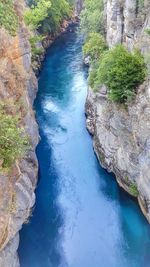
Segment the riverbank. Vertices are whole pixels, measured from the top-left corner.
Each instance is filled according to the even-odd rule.
[[[131,169],[136,173],[141,166],[136,166],[137,162],[132,163],[132,169],[130,167],[127,171],[125,168],[129,165],[128,160],[130,152],[134,157],[135,150],[133,144],[133,139],[131,139],[132,145],[132,149],[127,151],[128,144],[128,135],[129,134],[125,135],[125,127],[129,122],[130,119],[128,113],[124,108],[120,109],[108,101],[106,94],[106,89],[100,92],[95,94],[92,89],[89,89],[86,104],[87,128],[93,138],[93,143],[94,149],[101,166],[109,172],[114,173],[117,181],[120,187],[121,187],[132,196],[138,199],[137,200],[141,209],[141,210],[150,224],[149,212],[148,187],[147,182],[144,187],[143,181],[144,177],[141,177],[140,184],[137,188],[134,180],[129,179]],[[117,149],[122,149],[121,142],[125,142],[125,152],[119,153]],[[122,132],[121,136],[121,140],[119,137],[120,131],[124,130],[125,140]],[[145,189],[147,193],[147,197],[145,197]],[[130,159],[130,165],[131,163],[131,157]],[[117,159],[114,158],[117,156]]]

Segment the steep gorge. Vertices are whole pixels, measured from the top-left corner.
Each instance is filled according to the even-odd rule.
[[[96,94],[90,88],[86,104],[87,126],[93,136],[94,142],[94,148],[100,162],[104,168],[115,174],[118,182],[125,190],[133,195],[132,184],[137,192],[139,203],[144,214],[150,223],[150,178],[149,174],[150,160],[150,122],[149,118],[150,110],[150,89],[149,76],[142,86],[139,87],[135,100],[126,107],[109,101],[107,95],[107,89],[104,85]],[[140,49],[145,58],[147,59],[150,52],[150,38],[145,30],[150,28],[150,19],[149,15],[150,9],[150,5],[149,1],[123,0],[106,0],[104,5],[106,37],[108,45],[111,48],[117,44],[122,43],[131,51],[136,48]]]
[[[15,115],[19,111],[21,114],[21,123],[25,128],[30,137],[32,145],[23,159],[13,166],[9,173],[1,173],[0,178],[0,201],[1,205],[0,214],[0,266],[13,267],[19,266],[17,251],[19,240],[18,232],[21,228],[23,223],[28,219],[32,207],[35,201],[34,191],[36,186],[38,166],[35,152],[35,148],[38,142],[38,130],[33,111],[32,106],[37,90],[37,80],[31,66],[31,47],[29,41],[29,32],[23,21],[23,12],[25,8],[25,2],[22,0],[15,4],[17,13],[20,19],[20,27],[16,37],[11,37],[4,29],[0,29],[0,100],[5,101],[16,102],[21,104],[17,110],[13,111]],[[94,147],[97,155],[102,165],[108,170],[115,173],[119,184],[130,193],[130,183],[136,183],[139,194],[138,198],[142,209],[146,217],[150,222],[150,180],[149,176],[150,156],[149,148],[150,146],[150,123],[149,118],[150,110],[149,106],[150,102],[150,86],[149,79],[139,88],[134,104],[129,105],[128,109],[109,102],[106,95],[106,88],[104,87],[96,94],[89,90],[86,107],[88,129],[94,137]],[[105,3],[105,14],[107,41],[110,48],[118,43],[123,42],[132,51],[134,47],[139,48],[146,57],[149,53],[150,47],[150,37],[146,34],[145,29],[150,29],[150,20],[149,16],[150,4],[145,1],[145,7],[141,8],[136,0],[107,0]],[[79,10],[81,8],[79,0]]]

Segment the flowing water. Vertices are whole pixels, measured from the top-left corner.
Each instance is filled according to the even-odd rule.
[[[21,232],[21,238],[19,252],[21,267],[150,267],[150,227],[141,212],[135,200],[131,198],[119,188],[113,176],[109,174],[100,167],[92,148],[92,141],[90,136],[86,130],[84,110],[84,106],[87,93],[87,72],[82,63],[82,40],[81,35],[72,29],[68,32],[59,37],[49,49],[40,75],[39,84],[39,91],[35,103],[36,114],[40,129],[41,140],[37,149],[37,154],[39,161],[40,168],[39,175],[39,183],[36,192],[37,201],[29,224],[24,226]]]

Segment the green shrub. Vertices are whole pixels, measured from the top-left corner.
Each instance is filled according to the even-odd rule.
[[[84,3],[84,9],[81,14],[81,26],[83,31],[85,32],[86,36],[93,32],[104,32],[104,22],[103,13],[104,7],[103,0],[85,0]]]
[[[89,79],[88,79],[90,87],[95,91],[97,91],[99,86],[97,82],[97,72],[100,64],[100,60],[97,60],[97,62],[96,60],[92,66],[92,69],[89,73]]]
[[[70,1],[64,0],[34,0],[36,1],[32,1],[29,3],[33,3],[30,8],[26,11],[25,16],[25,21],[28,26],[29,24],[31,28],[35,30],[36,29],[43,33],[47,33],[56,32],[60,26],[63,19],[68,18],[71,14],[71,5]]]
[[[129,178],[126,174],[125,178],[124,178],[126,183],[129,184]]]
[[[138,186],[134,183],[130,185],[129,190],[129,191],[133,196],[138,197],[139,193],[137,187]]]
[[[71,6],[70,1],[66,0],[51,0],[51,8],[49,9],[48,16],[43,22],[41,26],[41,32],[48,33],[54,33],[58,31],[60,27],[63,20],[69,18],[71,14],[71,10],[72,4]]]
[[[150,35],[150,29],[149,28],[144,31],[149,35]]]
[[[14,1],[12,0],[1,0],[0,3],[0,27],[4,27],[12,36],[15,36],[18,28],[18,19],[14,9]]]
[[[144,4],[145,0],[137,0],[138,4],[138,8],[142,9],[144,6]]]
[[[107,52],[105,52],[100,62],[99,63],[97,69],[93,71],[95,73],[92,86],[97,87],[101,84],[105,84],[108,89],[108,93],[109,97],[112,101],[120,103],[124,103],[132,100],[136,92],[137,87],[142,84],[146,76],[147,71],[143,56],[141,55],[139,51],[135,51],[132,55],[125,47],[121,45],[117,45],[117,46]]]
[[[31,45],[32,56],[32,60],[34,60],[38,57],[37,56],[41,55],[44,51],[45,50],[41,47],[38,47],[38,42],[41,42],[42,41],[44,37],[40,35],[34,35],[36,36],[32,36],[29,40]]]
[[[94,61],[100,58],[102,54],[107,48],[106,42],[102,35],[98,33],[91,33],[89,36],[89,37],[83,47],[83,52],[85,56],[88,56],[89,55],[91,60]]]
[[[1,105],[0,110],[0,158],[1,164],[3,168],[9,168],[15,161],[23,156],[26,150],[29,146],[28,138],[27,137],[24,131],[24,129],[19,126],[19,119],[17,116],[6,114],[6,113]]]
[[[33,5],[32,4],[31,9],[28,9],[25,14],[25,21],[27,25],[31,26],[32,29],[38,29],[41,25],[41,24],[48,16],[48,10],[49,10],[51,6],[51,2],[46,0],[39,0],[37,3],[37,5]]]

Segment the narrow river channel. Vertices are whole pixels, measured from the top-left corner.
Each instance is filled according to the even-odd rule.
[[[87,72],[83,65],[82,58],[82,37],[79,33],[72,29],[57,39],[49,49],[41,71],[39,82],[39,91],[35,103],[36,116],[40,129],[41,140],[37,148],[37,154],[39,161],[40,168],[39,175],[39,183],[36,192],[36,204],[29,224],[25,225],[22,230],[19,251],[21,267],[150,267],[150,226],[143,216],[135,200],[131,198],[119,188],[113,176],[109,174],[100,167],[93,150],[91,138],[86,129],[84,108],[87,92]]]

